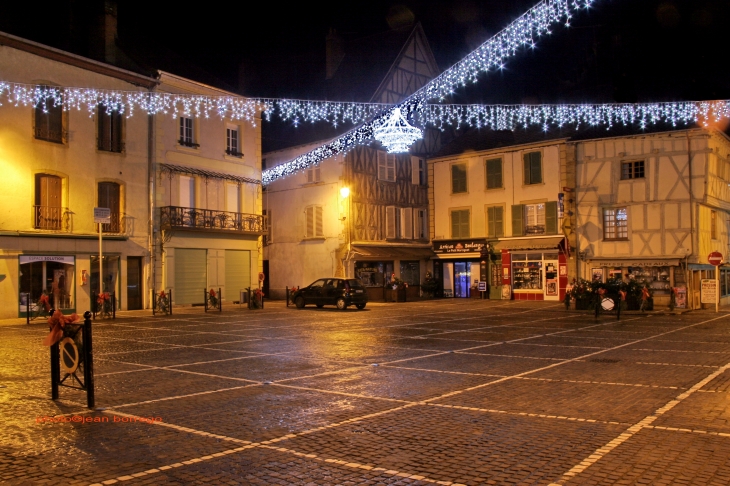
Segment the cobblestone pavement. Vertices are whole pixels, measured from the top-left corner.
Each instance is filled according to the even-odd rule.
[[[47,331],[43,324],[0,326],[0,481],[12,484],[468,484],[611,484],[729,484],[730,473],[730,314],[701,311],[677,315],[624,315],[621,320],[566,311],[558,304],[505,301],[446,300],[391,304],[370,304],[365,311],[306,308],[299,310],[274,302],[258,312],[231,308],[219,314],[206,314],[199,308],[180,309],[172,318],[129,313],[119,319],[93,323],[97,410],[87,410],[83,393],[62,387],[60,401],[50,401],[49,350],[40,344]]]

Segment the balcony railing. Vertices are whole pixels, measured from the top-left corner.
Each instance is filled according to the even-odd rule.
[[[118,234],[125,233],[126,227],[126,216],[122,213],[116,213],[112,212],[110,215],[111,222],[107,224],[102,224],[102,232],[105,233]]]
[[[525,234],[528,235],[534,235],[545,234],[546,232],[546,226],[544,225],[528,225],[526,226],[525,227]]]
[[[263,215],[220,211],[215,210],[168,206],[160,208],[160,224],[162,228],[200,230],[227,231],[256,234],[263,234],[267,231]]]
[[[53,206],[47,206],[33,205],[33,214],[34,228],[37,229],[64,232],[68,232],[70,229],[70,213],[68,208]]]

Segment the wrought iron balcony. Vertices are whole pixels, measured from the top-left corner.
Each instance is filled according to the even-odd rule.
[[[546,226],[544,225],[528,225],[526,226],[525,227],[525,234],[528,235],[534,235],[545,234],[546,232]]]
[[[190,230],[217,231],[226,231],[242,233],[263,235],[266,231],[266,224],[262,215],[193,208],[169,206],[160,208],[160,226],[164,228]]]
[[[111,212],[110,217],[111,222],[107,224],[102,224],[102,233],[118,234],[122,234],[126,232],[126,217],[124,213],[119,213]]]
[[[70,213],[68,208],[55,206],[46,206],[34,205],[32,210],[34,226],[35,229],[63,232],[70,232]]]

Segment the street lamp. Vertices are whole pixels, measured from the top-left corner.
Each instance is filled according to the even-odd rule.
[[[349,187],[342,187],[340,190],[340,194],[342,198],[346,198],[349,196],[350,192],[350,191]]]

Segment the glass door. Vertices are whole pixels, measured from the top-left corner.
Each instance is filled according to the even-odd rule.
[[[471,262],[454,262],[454,297],[467,298],[470,296],[471,270]]]

